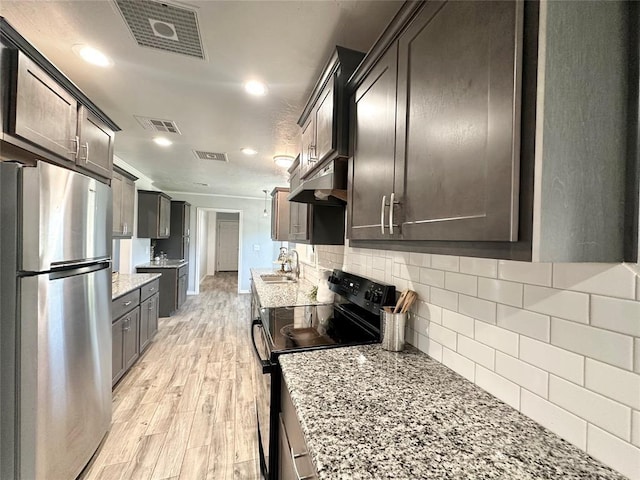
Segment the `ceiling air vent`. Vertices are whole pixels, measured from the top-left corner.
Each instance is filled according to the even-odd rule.
[[[198,159],[205,160],[215,161],[228,162],[227,154],[221,153],[202,151],[194,150],[193,152]]]
[[[181,133],[175,122],[170,120],[149,118],[150,117],[145,117],[134,115],[136,119],[141,125],[145,130],[164,133],[171,133],[181,135]]]
[[[151,0],[116,0],[116,4],[134,38],[140,46],[153,48],[203,59],[205,58],[196,14],[194,10],[164,2],[159,2]]]

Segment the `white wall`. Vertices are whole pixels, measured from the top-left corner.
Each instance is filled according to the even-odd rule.
[[[270,217],[263,217],[264,199],[256,198],[215,196],[174,192],[167,192],[173,199],[187,201],[192,205],[190,222],[192,231],[196,231],[196,211],[197,207],[242,211],[241,220],[242,241],[241,262],[239,266],[239,287],[241,291],[249,291],[250,285],[250,268],[271,268],[276,248],[270,237]],[[195,284],[195,269],[190,269],[189,278],[189,290],[194,292]],[[196,248],[191,248],[189,262],[195,266],[196,256]]]
[[[342,247],[317,246],[316,250],[319,267],[338,268],[394,285],[399,290],[410,288],[419,294],[420,300],[412,309],[407,330],[408,342],[601,461],[633,479],[640,479],[640,264],[602,264],[532,263]],[[317,282],[317,272],[307,265],[304,275]]]
[[[209,238],[208,231],[209,217],[206,211],[198,211],[197,213],[200,219],[200,224],[204,227],[201,229],[191,231],[197,231],[198,239],[197,246],[199,254],[199,274],[200,278],[198,280],[200,283],[208,274],[208,248]]]
[[[207,248],[208,256],[207,270],[209,275],[215,274],[216,268],[216,256],[217,234],[217,212],[208,212],[208,244]]]

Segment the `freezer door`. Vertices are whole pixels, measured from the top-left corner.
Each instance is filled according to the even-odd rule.
[[[62,273],[54,273],[20,278],[20,324],[19,449],[20,479],[75,479],[96,450],[109,427],[111,419],[111,280],[110,267],[93,266]]]
[[[19,209],[22,222],[22,232],[20,246],[20,270],[28,272],[44,272],[56,267],[109,258],[111,254],[112,199],[110,187],[94,179],[78,173],[40,161],[36,167],[25,167],[21,169],[22,177],[19,196]]]

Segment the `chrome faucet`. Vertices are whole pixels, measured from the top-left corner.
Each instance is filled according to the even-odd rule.
[[[295,252],[295,271],[294,271],[296,278],[296,280],[299,280],[300,276],[300,271],[299,256],[297,250],[293,249],[289,249],[289,257],[291,257]],[[292,270],[293,272],[293,267]]]

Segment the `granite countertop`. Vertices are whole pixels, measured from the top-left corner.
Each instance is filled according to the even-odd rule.
[[[621,479],[625,478],[428,356],[412,347],[400,353],[386,352],[378,344],[287,354],[278,358],[305,435],[310,454],[320,479],[581,479]]]
[[[184,260],[173,260],[170,259],[156,263],[155,261],[142,264],[136,266],[136,268],[173,268],[171,269],[179,268],[183,266],[188,264],[188,261]]]
[[[139,274],[117,274],[116,280],[112,280],[112,301],[156,279],[161,277],[161,274],[157,273],[143,273]]]
[[[267,269],[251,269],[251,273],[254,285],[258,295],[261,308],[272,308],[290,306],[319,305],[326,303],[310,299],[309,295],[314,285],[304,279],[300,279],[297,283],[288,283],[266,284],[260,277],[260,275],[269,274],[285,274],[278,271]]]

